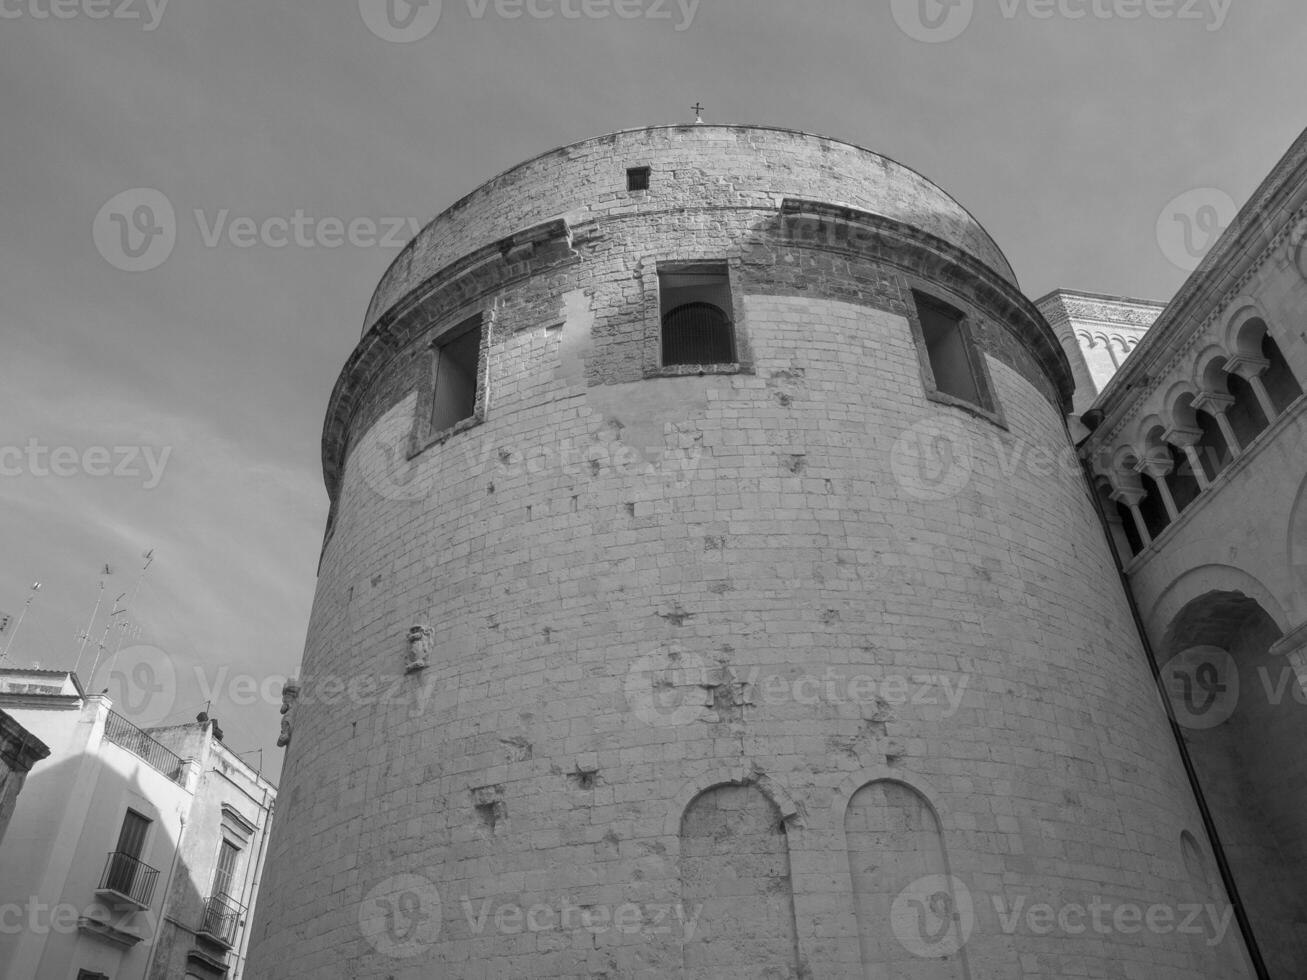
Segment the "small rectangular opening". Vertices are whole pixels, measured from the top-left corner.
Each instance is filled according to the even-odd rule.
[[[431,423],[433,433],[444,431],[475,415],[482,343],[482,323],[479,315],[464,322],[437,341],[434,347],[434,386]]]
[[[659,292],[662,329],[662,362],[663,366],[729,364],[736,362],[734,323],[728,265],[724,263],[698,263],[677,265],[659,269]]]
[[[646,191],[650,188],[651,167],[639,167],[627,169],[627,183],[629,191]]]
[[[968,340],[963,325],[963,314],[944,303],[915,293],[916,305],[935,386],[939,392],[980,407],[987,408],[977,381]]]

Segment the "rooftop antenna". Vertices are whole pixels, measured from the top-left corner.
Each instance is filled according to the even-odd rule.
[[[0,660],[6,659],[14,639],[37,593],[43,586],[38,580],[31,585],[29,595],[25,603],[16,623],[2,652],[0,652]]]
[[[703,125],[704,121],[702,115],[706,108],[700,103],[698,102],[690,108],[696,113],[696,125]]]
[[[128,607],[132,606],[147,571],[153,560],[153,548],[142,554],[145,560],[128,600]],[[113,654],[109,664],[109,676],[112,677],[113,667],[116,662],[122,643],[123,637],[126,631],[127,621],[125,620],[119,624],[119,630]]]
[[[97,646],[97,653],[85,686],[87,690],[91,690],[91,684],[106,646],[106,638],[116,618],[127,611],[119,606],[126,593],[122,593],[115,599],[113,608],[106,621],[105,627]]]
[[[75,662],[73,673],[77,672],[83,655],[90,638],[92,628],[102,602],[105,585],[104,578],[102,577],[99,584],[99,591],[92,615],[85,630],[78,635],[81,642],[76,663]],[[103,567],[102,575],[106,577],[112,574],[112,568],[106,563]]]
[[[259,756],[259,761],[256,770],[256,774],[261,775],[261,771],[263,763],[263,750],[260,746],[260,748],[249,750],[243,753],[233,753],[238,758],[242,758],[246,755],[253,754],[257,752]]]

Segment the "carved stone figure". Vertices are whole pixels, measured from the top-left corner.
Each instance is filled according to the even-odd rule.
[[[406,669],[406,673],[413,673],[427,668],[433,640],[433,631],[429,626],[421,625],[416,625],[410,628],[408,635],[409,648]]]
[[[276,744],[280,747],[285,747],[289,745],[292,735],[295,705],[300,693],[300,687],[294,679],[288,679],[282,689],[282,704],[280,710],[282,716],[281,725],[281,732]]]

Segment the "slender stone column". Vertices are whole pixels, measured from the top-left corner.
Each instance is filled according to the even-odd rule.
[[[1126,505],[1132,516],[1141,541],[1146,549],[1152,542],[1152,537],[1140,511],[1138,505],[1144,498],[1146,494],[1142,487],[1128,487],[1114,489],[1111,495],[1112,500]]]
[[[1258,355],[1236,354],[1227,361],[1226,370],[1244,379],[1252,389],[1269,423],[1275,420],[1278,414],[1260,377],[1270,366],[1269,360]]]
[[[1226,413],[1228,407],[1234,404],[1234,398],[1227,394],[1208,392],[1202,392],[1193,400],[1193,406],[1209,413],[1215,418],[1230,449],[1232,454],[1236,458],[1242,454],[1243,448],[1235,433]]]
[[[1196,445],[1202,435],[1201,430],[1175,426],[1169,429],[1163,434],[1163,438],[1169,443],[1181,448],[1186,455],[1201,490],[1206,490],[1211,485]]]
[[[1159,450],[1154,450],[1151,454],[1139,460],[1136,466],[1136,472],[1150,476],[1154,480],[1165,508],[1172,522],[1179,518],[1179,514],[1166,477],[1172,472],[1174,465],[1170,455]]]

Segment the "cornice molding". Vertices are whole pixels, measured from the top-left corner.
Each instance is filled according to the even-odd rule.
[[[0,710],[0,758],[11,771],[28,773],[34,764],[50,756],[50,750],[39,738],[29,733],[15,718]]]
[[[1141,342],[1129,361],[1108,383],[1095,401],[1094,407],[1103,409],[1110,420],[1090,437],[1095,445],[1116,440],[1137,413],[1142,402],[1167,380],[1174,380],[1175,369],[1188,357],[1199,343],[1224,342],[1210,334],[1211,327],[1221,321],[1234,303],[1246,294],[1246,287],[1285,244],[1294,228],[1307,221],[1306,205],[1286,217],[1283,225],[1255,256],[1238,276],[1227,283],[1219,294],[1192,294],[1178,298]],[[1176,346],[1168,353],[1165,348],[1153,349],[1169,340]]]
[[[1303,132],[1268,174],[1230,225],[1185,283],[1131,358],[1101,391],[1093,406],[1105,412],[1105,422],[1091,438],[1095,444],[1117,439],[1141,401],[1153,391],[1158,378],[1171,378],[1177,365],[1244,291],[1256,275],[1286,245],[1284,261],[1294,266],[1301,257],[1294,253],[1301,244],[1301,229],[1307,225],[1307,131]]]
[[[741,248],[772,241],[791,247],[810,247],[867,257],[939,282],[987,310],[1016,335],[1053,385],[1064,412],[1070,407],[1075,384],[1066,352],[1036,306],[1007,278],[961,248],[907,224],[875,214],[824,202],[785,197],[777,211],[761,211],[756,206],[712,207],[713,211],[738,210],[757,213],[773,220],[754,227],[737,245]],[[385,312],[357,346],[334,386],[324,423],[322,449],[324,481],[332,501],[338,494],[351,426],[373,382],[419,337],[433,325],[457,313],[461,315],[491,295],[524,280],[581,261],[579,233],[587,236],[603,225],[628,219],[618,213],[571,227],[564,219],[550,220],[471,253],[434,274]],[[795,235],[796,222],[813,221],[812,235]],[[822,237],[833,224],[843,227],[843,236]]]

